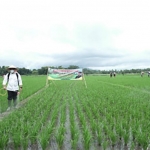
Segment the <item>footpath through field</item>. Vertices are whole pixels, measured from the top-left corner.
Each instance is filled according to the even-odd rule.
[[[0,120],[1,122],[3,118],[7,116],[13,112],[15,111],[13,110],[19,109],[21,107],[35,95],[41,92],[46,88],[48,87],[45,87],[41,89],[27,98],[18,103],[17,108],[9,111],[6,111],[0,114]]]
[[[138,89],[133,87],[123,85],[111,83],[103,81],[99,81],[99,82],[111,85],[120,87],[125,88],[131,89],[136,91],[145,93],[150,94],[150,92],[145,90]]]

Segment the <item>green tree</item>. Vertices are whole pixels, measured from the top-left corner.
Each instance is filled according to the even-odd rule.
[[[78,69],[80,67],[75,65],[71,65],[67,68],[70,69]]]

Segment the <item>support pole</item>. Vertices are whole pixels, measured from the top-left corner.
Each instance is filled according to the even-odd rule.
[[[48,67],[47,73],[46,82],[46,86],[48,86],[48,72],[49,68]]]
[[[86,80],[85,79],[84,74],[83,72],[83,76],[85,87],[87,88]]]

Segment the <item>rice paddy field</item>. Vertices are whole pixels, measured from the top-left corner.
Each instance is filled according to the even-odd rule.
[[[4,94],[2,89],[0,93],[0,150],[77,150],[150,150],[150,79],[146,76],[140,77],[140,75],[118,75],[115,77],[110,78],[109,75],[101,76],[93,76],[89,75],[85,77],[87,88],[84,81],[73,81],[65,80],[49,82],[49,86],[45,86],[46,80],[46,76],[23,76],[23,89],[18,98],[18,108],[7,111],[7,96],[2,94]],[[2,83],[2,77],[0,80]]]

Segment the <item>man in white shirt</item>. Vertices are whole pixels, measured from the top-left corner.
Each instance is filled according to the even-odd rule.
[[[4,90],[7,90],[8,96],[8,109],[6,110],[10,110],[11,106],[11,101],[13,100],[14,107],[16,107],[17,103],[17,96],[22,89],[22,80],[21,75],[17,72],[17,68],[15,66],[11,65],[10,67],[9,65],[8,71],[9,69],[9,73],[6,74],[3,81],[3,86]]]
[[[150,75],[150,70],[148,73],[148,78]]]

